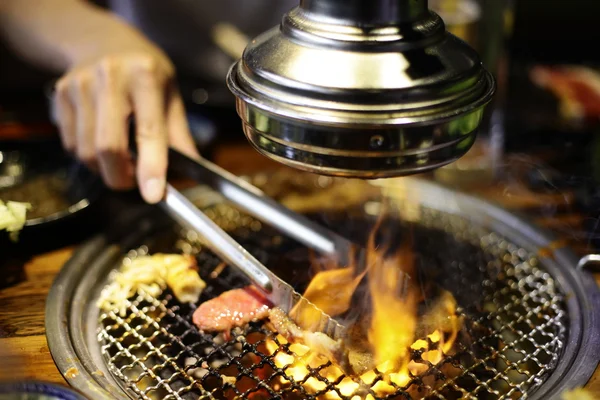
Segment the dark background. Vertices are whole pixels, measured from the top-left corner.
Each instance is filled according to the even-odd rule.
[[[513,35],[509,45],[510,59],[514,66],[519,67],[531,63],[578,63],[595,64],[600,63],[600,1],[594,0],[514,0],[515,17]],[[52,74],[40,71],[17,61],[5,47],[0,47],[0,87],[3,97],[10,91],[39,91],[41,86]]]
[[[600,63],[600,49],[598,45],[600,38],[600,1],[592,0],[515,0],[515,21],[513,37],[510,43],[511,58],[517,62],[562,63]]]
[[[514,0],[514,22],[512,34],[508,41],[509,78],[506,103],[504,144],[505,152],[529,155],[544,155],[543,167],[538,160],[526,175],[531,188],[537,187],[542,191],[577,188],[578,196],[577,204],[584,212],[597,216],[600,205],[600,124],[593,123],[575,128],[563,126],[557,119],[558,104],[552,94],[531,85],[528,75],[529,67],[538,64],[581,64],[600,67],[600,0]],[[45,71],[41,71],[16,59],[9,50],[2,46],[0,40],[0,124],[8,121],[31,122],[48,120],[47,99],[43,91],[50,80],[58,75]],[[217,144],[234,141],[245,142],[239,121],[233,109],[208,109],[189,104],[191,110],[197,110],[213,120],[218,127]],[[201,152],[210,159],[210,148]],[[501,0],[479,0],[483,2],[495,2]],[[594,225],[590,230],[595,232],[598,228]],[[597,242],[600,246],[600,233]]]
[[[592,66],[600,65],[600,0],[514,0],[514,23],[512,35],[508,40],[509,75],[506,106],[506,138],[505,143],[507,150],[528,152],[534,147],[544,146],[556,148],[588,147],[591,136],[575,137],[571,131],[555,121],[557,104],[553,95],[532,85],[528,76],[529,67],[536,64],[584,64]],[[0,42],[0,112],[0,120],[14,118],[15,112],[6,113],[6,109],[18,111],[19,117],[31,120],[47,118],[47,100],[43,92],[49,81],[58,75],[47,71],[41,71],[16,59]],[[217,140],[244,140],[234,110],[202,109],[203,114],[220,121],[222,128]],[[593,124],[577,128],[581,131],[594,132],[599,129]],[[184,97],[189,90],[183,84],[182,91]],[[199,107],[189,103],[190,109],[195,110]],[[500,0],[479,0],[483,2],[495,2]]]

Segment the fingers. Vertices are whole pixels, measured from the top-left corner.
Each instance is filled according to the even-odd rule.
[[[54,97],[54,101],[58,126],[62,143],[66,151],[71,153],[75,151],[76,147],[75,128],[75,113],[69,94],[69,85],[67,80],[63,79],[57,82]]]
[[[189,129],[182,99],[173,85],[173,68],[167,59],[151,55],[130,54],[105,57],[97,62],[72,71],[58,82],[55,97],[56,111],[63,145],[91,168],[100,172],[106,184],[113,189],[127,189],[134,184],[136,175],[142,196],[148,203],[156,203],[162,199],[165,191],[169,144],[190,157],[200,157]],[[129,152],[128,118],[133,112],[136,128],[137,166],[132,162]]]
[[[121,77],[119,64],[109,58],[99,64],[97,71],[98,87],[96,97],[97,118],[95,128],[95,149],[98,159],[99,170],[105,182],[110,188],[119,190],[128,189],[134,186],[134,167],[128,150],[128,117],[131,111],[123,81]]]
[[[97,162],[94,135],[96,116],[93,97],[94,95],[93,78],[91,73],[87,71],[78,74],[76,78],[71,80],[70,90],[73,101],[76,116],[75,127],[76,155],[83,162],[91,169],[96,171],[98,166]]]
[[[183,102],[179,93],[176,89],[173,88],[167,109],[167,115],[168,137],[170,146],[184,154],[192,158],[196,158],[200,157],[194,141],[190,132],[188,123]]]
[[[132,89],[133,106],[136,122],[136,137],[138,153],[137,176],[142,196],[148,203],[156,203],[162,199],[165,191],[168,149],[167,127],[165,115],[165,100],[164,89],[166,78],[157,73],[157,66],[152,58],[140,60]]]

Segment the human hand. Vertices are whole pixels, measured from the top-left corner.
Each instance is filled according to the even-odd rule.
[[[86,59],[78,62],[57,82],[54,101],[56,115],[64,147],[93,170],[99,172],[108,186],[114,189],[128,189],[135,185],[136,178],[143,198],[151,204],[161,200],[165,192],[168,146],[172,147],[192,157],[198,156],[186,119],[183,102],[174,82],[174,67],[168,58],[158,49],[148,43],[141,46],[123,46],[114,52],[104,50],[95,55],[86,54]],[[135,135],[137,152],[137,161],[135,165],[129,152],[129,131],[130,117],[134,118],[136,129]]]

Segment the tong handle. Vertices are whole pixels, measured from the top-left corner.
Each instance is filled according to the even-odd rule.
[[[197,208],[194,204],[178,191],[169,184],[167,184],[165,197],[161,204],[166,211],[180,223],[200,233],[207,242],[214,253],[232,266],[236,267],[248,277],[254,285],[268,294],[272,292],[273,286],[270,276],[272,273],[246,250],[207,216]]]

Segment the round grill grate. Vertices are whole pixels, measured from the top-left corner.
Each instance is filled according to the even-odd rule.
[[[322,372],[329,364],[310,369],[308,374],[297,380],[291,370],[274,361],[278,352],[295,356],[287,344],[279,344],[274,334],[261,323],[254,323],[243,329],[234,330],[230,338],[199,332],[191,323],[194,306],[179,304],[168,291],[156,298],[142,292],[128,302],[126,316],[121,318],[117,311],[101,313],[97,338],[109,370],[132,396],[147,399],[245,398],[254,399],[351,399],[355,396],[396,399],[507,399],[526,398],[545,382],[558,363],[568,340],[566,298],[558,284],[542,265],[538,257],[499,235],[474,225],[462,217],[424,208],[415,232],[419,270],[428,279],[454,294],[459,305],[458,313],[464,317],[463,328],[453,350],[434,366],[423,357],[422,351],[411,350],[412,361],[423,365],[423,373],[413,377],[405,387],[394,385],[394,392],[380,393],[376,388],[377,381],[384,379],[379,373],[369,385],[362,382],[353,393],[339,388],[341,378],[334,382],[328,380]],[[207,214],[225,228],[259,260],[275,270],[289,254],[294,254],[294,263],[307,265],[308,254],[302,254],[299,246],[224,204],[219,204],[206,209]],[[200,301],[214,297],[226,290],[247,285],[246,281],[226,267],[197,241],[193,234],[166,230],[142,247],[127,253],[130,258],[149,252],[185,252],[197,254],[202,278],[208,283]],[[325,222],[344,232],[365,232],[375,221],[358,222],[345,218],[328,217]],[[268,340],[278,343],[276,353],[265,347]],[[299,289],[306,283],[296,276]],[[429,340],[430,349],[437,345]]]

